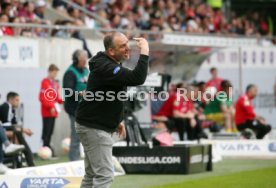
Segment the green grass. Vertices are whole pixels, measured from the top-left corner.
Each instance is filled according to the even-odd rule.
[[[263,169],[249,171],[245,171],[237,173],[226,175],[215,177],[203,178],[203,179],[184,182],[176,184],[170,184],[162,186],[157,186],[151,188],[183,188],[181,187],[190,188],[195,188],[199,187],[210,188],[220,187],[227,188],[274,188],[276,185],[276,181],[275,177],[276,173],[276,168],[267,168]]]
[[[51,160],[53,159],[49,160],[44,160],[40,158],[37,156],[34,157],[34,161],[36,166],[39,166],[53,164],[58,163],[69,162],[68,157],[67,155],[62,155],[61,157],[60,155],[57,159]]]
[[[276,160],[254,159],[224,159],[223,161],[214,164],[214,168],[212,172],[208,172],[196,174],[184,175],[128,175],[116,177],[111,187],[112,188],[184,188],[231,188],[276,188]],[[69,161],[67,155],[63,155],[58,157],[60,158],[56,160],[42,160],[38,158],[35,158],[35,162],[37,166],[57,163]]]
[[[226,159],[221,162],[214,164],[214,170],[211,172],[207,172],[198,174],[184,175],[128,175],[124,176],[116,177],[112,186],[112,188],[147,188],[167,186],[168,187],[172,187],[172,185],[177,184],[177,187],[181,188],[186,186],[185,182],[200,182],[206,179],[218,178],[230,175],[232,174],[241,173],[245,171],[255,170],[267,168],[272,167],[276,168],[276,160],[254,160],[250,159],[242,160],[230,159]],[[202,187],[206,186],[203,182],[203,185],[197,186],[193,186],[193,188]],[[270,180],[274,178],[276,174],[274,170],[274,176],[269,175]],[[227,188],[223,186],[212,186],[212,188],[221,188],[219,187]],[[236,182],[236,184],[231,187],[235,188],[240,183]],[[253,177],[249,182],[253,181],[254,183],[255,179]],[[246,178],[245,182],[249,180]],[[276,187],[274,186],[270,188]]]

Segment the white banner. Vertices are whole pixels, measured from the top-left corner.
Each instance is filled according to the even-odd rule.
[[[244,38],[224,37],[210,36],[190,35],[186,35],[168,34],[164,34],[164,36],[162,40],[162,43],[172,45],[179,45],[192,46],[221,47],[231,47],[236,46],[234,47],[243,46],[254,46],[258,45],[257,40],[256,38]]]
[[[17,67],[15,68],[22,67],[39,67],[39,48],[38,41],[35,39],[21,38],[12,37],[14,38],[9,38],[5,37],[0,39],[0,67]]]
[[[214,150],[213,151],[222,156],[233,157],[237,157],[246,156],[251,157],[249,156],[256,157],[276,157],[276,140],[205,140],[201,142],[205,143],[212,144]]]
[[[85,161],[81,160],[80,161],[68,162],[42,166],[32,167],[21,168],[7,171],[7,175],[8,175],[29,176],[27,177],[34,176],[44,176],[49,177],[47,176],[66,177],[83,177],[85,172],[84,166],[84,162]],[[115,157],[112,158],[113,162],[113,166],[114,174],[115,176],[124,175],[125,173],[124,169],[122,167],[118,161]]]
[[[73,188],[80,187],[81,182],[84,175],[84,161],[75,161],[73,162],[59,163],[55,164],[42,166],[22,168],[7,171],[7,174],[0,176],[0,188],[60,188]],[[120,164],[114,156],[113,159],[114,168],[113,166],[115,176],[124,175],[125,172]]]

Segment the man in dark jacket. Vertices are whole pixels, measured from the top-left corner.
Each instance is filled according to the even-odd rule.
[[[32,136],[33,133],[31,129],[23,127],[20,127],[16,126],[18,123],[16,116],[16,108],[18,108],[20,104],[20,98],[18,93],[13,92],[9,92],[7,95],[7,101],[1,105],[0,106],[0,120],[3,124],[5,129],[7,130],[8,134],[12,135],[14,133],[16,138],[20,144],[24,145],[25,149],[23,152],[28,166],[35,166],[32,152],[27,142],[24,137],[24,134],[28,136]]]
[[[87,80],[89,72],[87,68],[86,69],[87,61],[87,53],[85,50],[81,50],[79,49],[74,52],[72,57],[73,63],[67,70],[63,78],[63,86],[65,95],[65,99],[64,106],[66,112],[69,116],[71,124],[71,138],[69,154],[69,160],[72,161],[78,160],[80,155],[80,142],[75,130],[75,114],[78,103],[78,99],[81,94],[86,88]]]
[[[105,52],[100,52],[90,60],[89,65],[90,73],[86,90],[76,112],[76,130],[82,144],[83,144],[85,155],[85,175],[81,185],[82,188],[91,187],[100,188],[106,188],[111,185],[113,178],[112,149],[113,140],[112,139],[112,133],[117,132],[121,137],[125,137],[125,128],[122,123],[123,117],[123,103],[122,98],[118,96],[126,90],[126,86],[136,86],[144,83],[147,74],[149,49],[148,42],[143,38],[135,38],[140,49],[140,56],[136,66],[133,71],[121,66],[122,61],[129,59],[129,50],[127,37],[121,33],[113,33],[104,37]]]

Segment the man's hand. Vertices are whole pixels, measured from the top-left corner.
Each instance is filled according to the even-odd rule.
[[[122,123],[120,123],[118,127],[117,132],[119,136],[119,137],[124,138],[126,138],[126,134],[125,125]]]
[[[265,125],[267,124],[266,120],[262,117],[261,116],[257,116],[255,119],[262,124]]]
[[[51,108],[50,112],[53,116],[56,112],[56,110],[53,106],[53,108]]]
[[[259,118],[259,122],[264,125],[267,125],[267,123],[265,119],[261,118],[260,120]]]
[[[140,51],[141,49],[140,54],[146,55],[149,55],[149,45],[147,40],[143,38],[132,38],[137,41],[137,45],[140,49]]]
[[[197,122],[196,122],[195,118],[191,118],[193,119],[190,119],[190,125],[193,129],[195,127]]]
[[[32,129],[27,128],[23,128],[23,133],[24,133],[29,136],[32,136],[33,134],[34,133],[30,130]]]
[[[190,119],[193,119],[195,116],[196,115],[192,112],[190,111],[186,113],[186,117]]]

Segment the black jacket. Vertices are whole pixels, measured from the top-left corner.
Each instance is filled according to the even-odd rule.
[[[103,52],[100,52],[90,60],[89,65],[90,72],[87,86],[87,90],[84,95],[84,98],[80,102],[77,109],[76,116],[76,121],[80,124],[92,128],[104,130],[110,132],[114,132],[119,124],[123,119],[123,102],[116,97],[119,91],[126,91],[126,86],[135,86],[143,84],[145,80],[147,75],[148,65],[148,56],[144,55],[140,55],[139,60],[134,70],[130,70],[121,66],[109,57]],[[108,96],[107,92],[111,93],[115,100],[111,101],[106,99],[112,99]],[[87,95],[85,95],[89,92],[94,94],[94,101],[91,94]],[[104,97],[96,97],[100,95]]]
[[[1,105],[0,106],[0,121],[3,123],[7,123],[8,121],[10,107],[8,103],[6,102]],[[14,109],[12,109],[13,116],[11,120],[12,125],[13,124],[17,124],[17,122],[14,112],[15,114]]]

